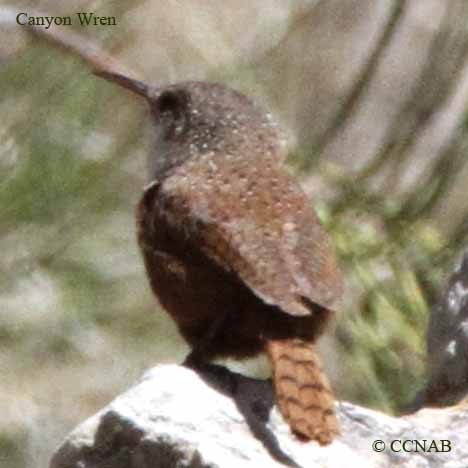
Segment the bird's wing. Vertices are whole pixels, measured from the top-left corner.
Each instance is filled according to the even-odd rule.
[[[233,272],[265,303],[279,306],[284,312],[297,316],[310,314],[314,303],[330,309],[341,294],[341,277],[335,261],[335,255],[327,234],[319,222],[309,200],[299,186],[285,170],[277,165],[267,164],[259,171],[251,164],[230,163],[223,160],[222,169],[211,160],[211,170],[207,170],[207,164],[202,161],[192,163],[187,167],[180,168],[161,184],[159,195],[163,202],[168,223],[177,229],[183,231],[186,238],[197,242],[190,243],[229,272]]]

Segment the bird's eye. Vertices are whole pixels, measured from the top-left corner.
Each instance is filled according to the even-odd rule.
[[[158,109],[161,114],[169,112],[176,116],[182,112],[183,112],[187,100],[186,96],[184,92],[174,91],[166,91],[161,94],[158,100]]]
[[[188,118],[187,113],[188,97],[184,91],[176,90],[170,90],[162,93],[157,100],[157,111],[160,117],[165,116],[169,119],[169,127],[167,130],[166,136],[170,138],[181,135],[187,127],[187,120]]]

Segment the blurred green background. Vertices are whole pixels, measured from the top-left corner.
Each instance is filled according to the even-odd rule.
[[[146,107],[133,96],[94,77],[79,60],[26,33],[22,27],[5,25],[6,7],[22,12],[40,8],[56,16],[86,11],[117,16],[118,26],[75,28],[110,51],[148,81],[161,83],[186,79],[218,80],[248,93],[269,108],[289,132],[294,146],[290,162],[335,241],[346,280],[346,292],[334,331],[321,341],[325,363],[339,398],[393,413],[413,396],[425,380],[425,332],[428,313],[465,243],[468,230],[467,182],[468,8],[466,1],[296,1],[288,0],[204,2],[155,1],[90,1],[49,1],[0,2],[0,415],[0,465],[8,468],[46,466],[52,451],[69,430],[133,383],[146,368],[161,362],[180,362],[187,350],[171,322],[157,308],[148,287],[136,243],[133,212],[145,181],[145,156],[150,141]],[[249,373],[264,374],[263,362],[250,363]]]

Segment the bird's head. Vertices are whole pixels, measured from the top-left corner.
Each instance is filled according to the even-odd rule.
[[[161,86],[153,86],[117,73],[97,72],[97,75],[120,85],[145,98],[149,105],[154,126],[155,142],[150,157],[150,178],[152,179],[162,173],[180,165],[189,159],[211,152],[218,157],[225,155],[244,157],[266,154],[278,153],[279,158],[284,151],[285,137],[269,114],[265,112],[251,100],[241,93],[218,83],[189,81]]]

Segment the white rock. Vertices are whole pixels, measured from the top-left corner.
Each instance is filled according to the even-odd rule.
[[[200,468],[278,467],[285,466],[274,460],[261,442],[255,438],[233,400],[206,383],[193,371],[177,365],[160,365],[148,371],[137,385],[118,397],[106,407],[77,427],[66,439],[53,456],[50,468]],[[315,442],[301,443],[291,436],[290,431],[275,408],[267,424],[277,438],[281,449],[303,468],[386,467],[422,468],[427,467],[466,468],[468,464],[468,410],[461,407],[443,410],[425,409],[414,415],[399,418],[393,417],[348,403],[342,402],[338,406],[342,435],[328,447],[320,447]],[[446,452],[403,452],[400,441],[425,440],[431,441],[450,440],[451,450]],[[387,447],[383,452],[374,452],[372,443],[381,439]],[[408,442],[408,448],[416,450],[414,443]],[[388,449],[393,440],[396,451]]]

